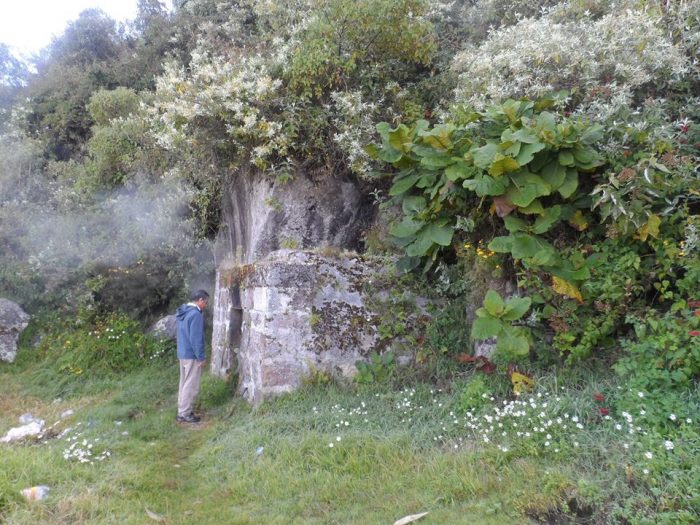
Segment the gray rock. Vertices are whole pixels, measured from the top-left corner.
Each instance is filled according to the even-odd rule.
[[[357,372],[355,362],[366,360],[372,351],[383,351],[389,341],[381,341],[378,332],[379,316],[372,308],[373,300],[387,290],[375,286],[368,292],[365,285],[374,276],[385,273],[386,260],[362,258],[355,256],[329,257],[306,251],[279,250],[248,268],[246,275],[235,288],[237,307],[220,313],[221,321],[230,335],[214,341],[212,361],[225,369],[230,357],[221,357],[222,353],[237,354],[240,392],[249,402],[256,404],[269,397],[294,390],[301,385],[305,377],[321,372],[341,382],[349,381]],[[220,268],[216,283],[230,291],[233,287]],[[240,325],[226,324],[226,317],[231,310],[240,313]],[[413,357],[408,354],[416,349],[410,348],[402,358],[402,364],[408,364]],[[234,301],[228,300],[214,306],[225,311]],[[422,315],[416,305],[416,322]],[[234,349],[228,346],[234,339],[238,343]],[[214,311],[215,324],[219,315]],[[392,280],[386,279],[387,286]]]
[[[147,334],[155,338],[172,340],[176,340],[177,336],[177,323],[175,315],[168,315],[150,326],[146,331]]]
[[[252,263],[279,249],[306,249],[324,246],[334,246],[349,249],[357,249],[363,231],[370,223],[374,215],[374,208],[368,199],[363,196],[355,182],[324,171],[314,174],[298,169],[285,181],[268,176],[251,166],[243,166],[228,179],[228,185],[224,191],[222,206],[223,223],[217,242],[218,257],[222,260],[228,258],[234,259],[238,263]]]
[[[0,297],[0,361],[13,362],[16,356],[19,336],[29,323],[30,317],[20,306],[13,302]]]

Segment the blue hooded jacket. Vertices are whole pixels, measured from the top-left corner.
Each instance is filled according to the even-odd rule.
[[[177,355],[178,359],[195,359],[199,361],[205,361],[204,316],[197,306],[190,304],[183,304],[176,310],[177,328]]]

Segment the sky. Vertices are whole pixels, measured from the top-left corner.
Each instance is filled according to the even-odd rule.
[[[0,41],[10,46],[16,54],[26,56],[36,53],[51,42],[52,37],[62,34],[68,22],[77,19],[79,13],[88,8],[100,8],[112,18],[119,21],[129,20],[135,17],[137,9],[137,0],[0,0]]]

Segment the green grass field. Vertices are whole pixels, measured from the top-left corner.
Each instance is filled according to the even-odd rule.
[[[663,497],[665,506],[686,506],[692,519],[694,508],[668,489],[660,496],[653,491],[666,482],[642,474],[644,440],[630,441],[623,431],[616,431],[617,419],[600,418],[594,396],[595,391],[616,392],[616,385],[604,379],[566,379],[573,389],[562,391],[559,377],[541,377],[537,393],[491,401],[488,394],[472,398],[467,395],[468,377],[437,387],[420,383],[409,387],[344,390],[334,386],[310,386],[297,393],[272,400],[254,410],[232,393],[232,385],[206,376],[198,400],[205,419],[201,425],[180,425],[174,421],[177,374],[174,360],[163,359],[122,377],[69,382],[52,381],[44,368],[25,359],[0,368],[0,435],[18,424],[18,416],[28,412],[54,426],[54,437],[22,443],[0,444],[0,522],[7,524],[128,524],[161,523],[182,524],[390,524],[407,515],[429,512],[418,524],[616,523],[615,511],[633,504],[642,524]],[[48,499],[26,502],[19,491],[37,484],[51,487]],[[698,442],[677,443],[675,453],[695,454]],[[60,415],[71,408],[75,414],[60,420]]]

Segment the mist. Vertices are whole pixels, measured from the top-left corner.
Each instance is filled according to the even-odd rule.
[[[113,269],[124,269],[148,259],[150,265],[175,261],[181,263],[189,257],[201,256],[202,249],[195,240],[195,223],[190,205],[194,191],[185,183],[173,177],[161,177],[142,173],[132,177],[126,187],[104,192],[85,192],[72,181],[49,175],[38,159],[39,148],[29,139],[10,139],[3,137],[0,142],[0,259],[4,273],[0,282],[0,295],[21,295],[22,282],[37,278],[42,279],[47,290],[52,290],[81,275]]]

